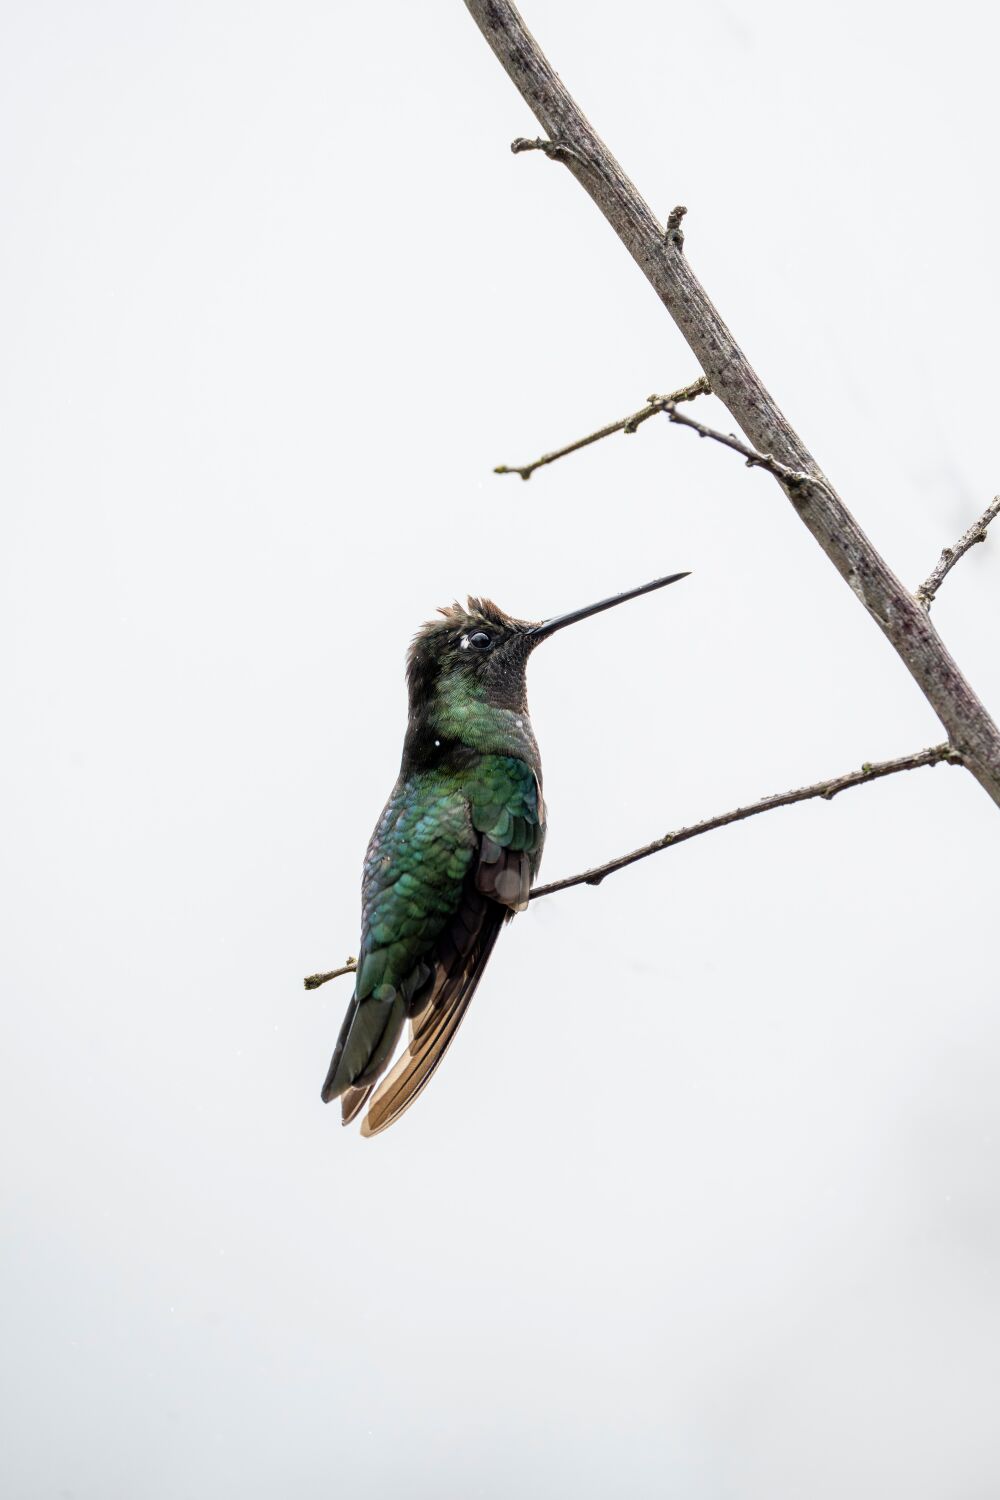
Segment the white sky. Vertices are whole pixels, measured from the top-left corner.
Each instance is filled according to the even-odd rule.
[[[537,129],[460,4],[157,3],[7,4],[0,39],[0,386],[6,811],[2,1144],[9,1206],[0,1255],[4,1493],[25,1500],[184,1500],[188,1497],[681,1497],[685,1500],[984,1500],[1000,1491],[1000,1133],[995,811],[967,774],[941,767],[757,820],[536,906],[504,935],[459,1040],[425,1098],[389,1135],[365,1143],[318,1101],[349,983],[304,995],[300,977],[356,951],[361,857],[399,761],[406,641],[437,605],[472,590],[528,617],[562,611],[676,568],[695,571],[685,584],[564,634],[531,663],[530,686],[551,818],[544,874],[551,879],[738,802],[936,742],[942,732],[906,673],[768,478],[664,422],[565,461],[525,484],[491,475],[631,410],[698,371],[641,275],[565,171],[507,146]],[[690,258],[770,387],[890,563],[914,586],[999,487],[995,20],[986,7],[600,4],[526,0],[525,15],[564,78],[661,216],[683,201]],[[934,610],[946,639],[984,699],[1000,710],[997,540],[963,561]]]

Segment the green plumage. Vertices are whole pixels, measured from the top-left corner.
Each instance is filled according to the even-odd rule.
[[[503,921],[524,906],[543,851],[544,823],[538,754],[528,716],[524,684],[530,626],[510,619],[490,605],[470,600],[468,612],[457,607],[419,634],[409,658],[410,718],[400,775],[369,843],[363,873],[362,932],[354,994],[323,1091],[324,1100],[342,1096],[345,1122],[359,1112],[396,1050],[407,1018],[412,1024],[411,1042],[399,1068],[379,1089],[363,1128],[370,1133],[392,1122],[423,1086],[453,1036]],[[478,635],[490,640],[490,651],[463,643]]]
[[[408,657],[409,719],[399,777],[371,839],[364,864],[361,939],[355,988],[322,1092],[325,1101],[341,1098],[344,1124],[368,1106],[361,1133],[374,1134],[390,1125],[422,1091],[450,1044],[470,1002],[503,923],[528,905],[530,888],[539,867],[545,834],[540,758],[528,715],[524,670],[533,647],[563,626],[674,580],[675,575],[540,625],[513,619],[487,600],[469,599],[467,609],[456,604],[417,633]],[[409,1020],[410,1037],[394,1067],[385,1075]]]
[[[482,835],[487,835],[501,847],[534,854],[542,844],[535,776],[526,763],[510,757],[482,756],[467,770],[426,770],[399,779],[375,830],[365,860],[363,883],[362,939],[355,993],[362,1000],[383,984],[402,989],[417,964],[427,957],[440,933],[459,907],[462,891]]]

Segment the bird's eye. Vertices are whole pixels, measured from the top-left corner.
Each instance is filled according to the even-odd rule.
[[[470,646],[478,650],[486,650],[490,648],[493,643],[490,635],[486,631],[479,630],[470,634],[467,638]]]

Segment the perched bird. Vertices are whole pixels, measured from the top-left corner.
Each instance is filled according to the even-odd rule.
[[[362,929],[354,991],[322,1091],[324,1102],[341,1097],[343,1124],[351,1122],[370,1099],[361,1134],[374,1135],[394,1122],[421,1092],[442,1059],[468,1007],[503,923],[526,908],[546,837],[540,756],[528,714],[525,673],[533,648],[565,626],[688,576],[679,572],[546,622],[532,623],[510,617],[489,600],[472,598],[444,609],[415,636],[408,658],[409,717],[399,776],[369,843],[363,873]],[[408,1020],[411,1034],[399,1060],[379,1085]]]

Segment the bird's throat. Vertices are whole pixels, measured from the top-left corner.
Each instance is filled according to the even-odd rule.
[[[464,683],[447,678],[438,682],[430,700],[411,712],[407,743],[410,759],[423,758],[435,749],[450,746],[461,746],[476,753],[515,757],[532,766],[536,771],[540,769],[539,754],[526,705],[519,708],[500,707],[469,691]]]

